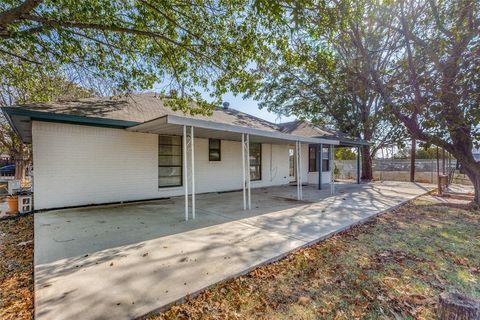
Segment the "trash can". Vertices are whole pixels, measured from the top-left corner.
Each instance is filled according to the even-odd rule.
[[[16,195],[11,195],[7,197],[8,209],[8,214],[9,214],[13,215],[18,213],[18,196]]]

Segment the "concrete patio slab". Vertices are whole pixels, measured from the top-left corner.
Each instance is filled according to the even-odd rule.
[[[196,220],[183,222],[183,199],[179,198],[135,204],[60,210],[35,214],[35,319],[131,319],[167,305],[225,279],[241,274],[261,264],[275,259],[295,249],[311,243],[426,192],[434,186],[397,182],[387,182],[357,185],[338,185],[334,196],[330,195],[330,190],[318,190],[309,186],[304,189],[304,202],[292,201],[297,187],[277,187],[252,190],[252,211],[241,211],[241,192],[198,195]]]

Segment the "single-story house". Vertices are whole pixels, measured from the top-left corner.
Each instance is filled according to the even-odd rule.
[[[186,218],[190,207],[194,217],[195,203],[195,194],[236,190],[243,190],[243,207],[247,210],[250,206],[250,188],[255,188],[296,183],[298,199],[302,198],[302,184],[318,184],[319,188],[332,181],[332,147],[337,146],[360,147],[368,142],[350,138],[307,122],[294,122],[278,125],[225,106],[216,108],[210,116],[201,115],[189,116],[164,106],[164,100],[152,92],[119,97],[90,98],[50,103],[35,103],[13,107],[5,107],[2,111],[22,141],[33,144],[33,170],[34,206],[36,210],[163,198],[175,196],[185,196]]]

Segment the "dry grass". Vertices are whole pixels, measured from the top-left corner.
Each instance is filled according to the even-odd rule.
[[[440,205],[434,197],[426,196],[386,214],[367,224],[359,226],[309,248],[297,251],[277,262],[258,268],[249,274],[217,285],[183,304],[174,307],[162,314],[150,315],[148,319],[347,319],[433,319],[438,295],[441,291],[456,289],[480,299],[480,213],[474,211]],[[0,319],[31,319],[33,314],[33,243],[19,244],[33,239],[33,215],[14,220],[0,220]]]
[[[29,215],[13,220],[4,220],[0,221],[0,319],[9,320],[33,319],[33,215]]]
[[[480,299],[480,213],[472,211],[440,205],[436,199],[427,196],[384,215],[370,223],[356,227],[319,244],[296,252],[277,262],[257,269],[249,274],[217,285],[185,303],[174,307],[164,313],[150,316],[150,320],[171,319],[324,319],[435,319],[435,310],[439,292],[455,289]]]

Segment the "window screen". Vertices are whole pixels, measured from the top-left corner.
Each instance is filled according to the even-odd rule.
[[[330,169],[330,149],[327,145],[327,147],[323,147],[322,152],[322,171],[324,172],[328,172]]]
[[[219,139],[209,139],[209,161],[221,161],[221,140]]]
[[[315,145],[310,145],[309,148],[309,172],[316,172],[317,170],[317,146]]]
[[[181,186],[182,184],[182,136],[159,136],[158,172],[158,183],[159,187],[168,187]]]
[[[249,151],[250,155],[250,178],[252,181],[257,180],[261,180],[261,144],[259,143],[250,143]]]

